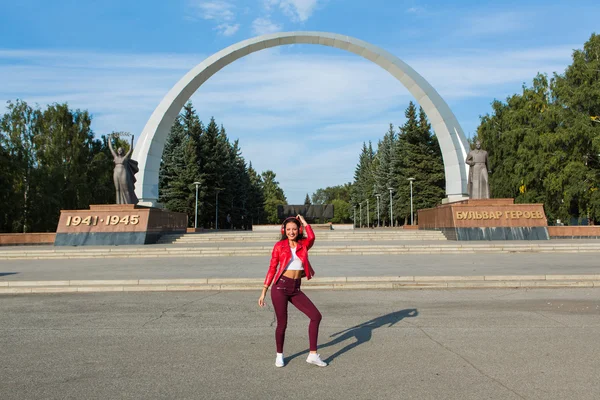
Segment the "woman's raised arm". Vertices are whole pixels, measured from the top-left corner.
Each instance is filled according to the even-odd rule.
[[[107,141],[108,139],[108,145],[110,150],[113,157],[113,158],[117,157],[117,155],[114,150],[112,144],[112,135],[109,135]]]

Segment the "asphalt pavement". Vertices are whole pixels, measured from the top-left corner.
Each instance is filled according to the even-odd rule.
[[[307,341],[307,318],[291,306],[285,351],[287,366],[275,369],[274,318],[272,307],[261,309],[256,304],[258,292],[117,293],[3,296],[0,300],[0,394],[2,400],[23,399],[302,399],[525,399],[600,399],[600,346],[600,289],[496,290],[344,291],[311,291],[309,295],[324,315],[320,332],[320,355],[331,364],[323,369],[306,363]]]

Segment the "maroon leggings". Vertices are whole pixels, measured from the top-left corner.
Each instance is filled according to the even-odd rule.
[[[275,333],[277,352],[283,354],[283,349],[288,317],[288,302],[290,302],[299,310],[309,317],[310,321],[308,330],[309,336],[309,351],[317,351],[318,330],[322,317],[320,312],[307,296],[300,290],[301,283],[301,279],[293,279],[282,276],[273,287],[271,291],[271,297],[277,319],[277,327]]]

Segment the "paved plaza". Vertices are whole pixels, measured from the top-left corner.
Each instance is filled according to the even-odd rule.
[[[312,291],[310,295],[323,314],[319,353],[331,364],[323,369],[306,363],[307,321],[301,313],[291,309],[285,350],[287,366],[274,368],[274,322],[272,306],[261,310],[256,304],[258,292],[117,293],[2,296],[0,303],[0,398],[7,399],[256,399],[260,398],[319,399],[600,399],[600,346],[600,289],[353,291]]]
[[[321,290],[312,288],[309,295],[323,313],[319,352],[330,365],[324,369],[307,364],[307,319],[292,308],[286,343],[286,368],[274,368],[274,315],[270,300],[264,310],[256,305],[261,282],[245,291],[201,289],[181,292],[25,294],[0,296],[0,399],[108,399],[236,399],[275,398],[370,399],[599,399],[600,385],[596,375],[600,367],[600,288],[511,289],[361,290]],[[406,276],[453,277],[467,281],[476,276],[571,276],[565,287],[583,278],[600,281],[600,266],[597,252],[516,253],[482,254],[310,255],[318,278],[373,278]],[[92,281],[194,279],[263,280],[268,265],[269,255],[225,257],[132,257],[69,259],[20,259],[0,261],[0,285],[68,280]],[[91,291],[106,290],[109,284]]]

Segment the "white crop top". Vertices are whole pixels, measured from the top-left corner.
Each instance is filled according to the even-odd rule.
[[[292,255],[292,259],[288,264],[285,269],[286,270],[296,270],[300,271],[303,270],[303,264],[301,260],[297,257],[296,252],[296,248],[291,248]]]

